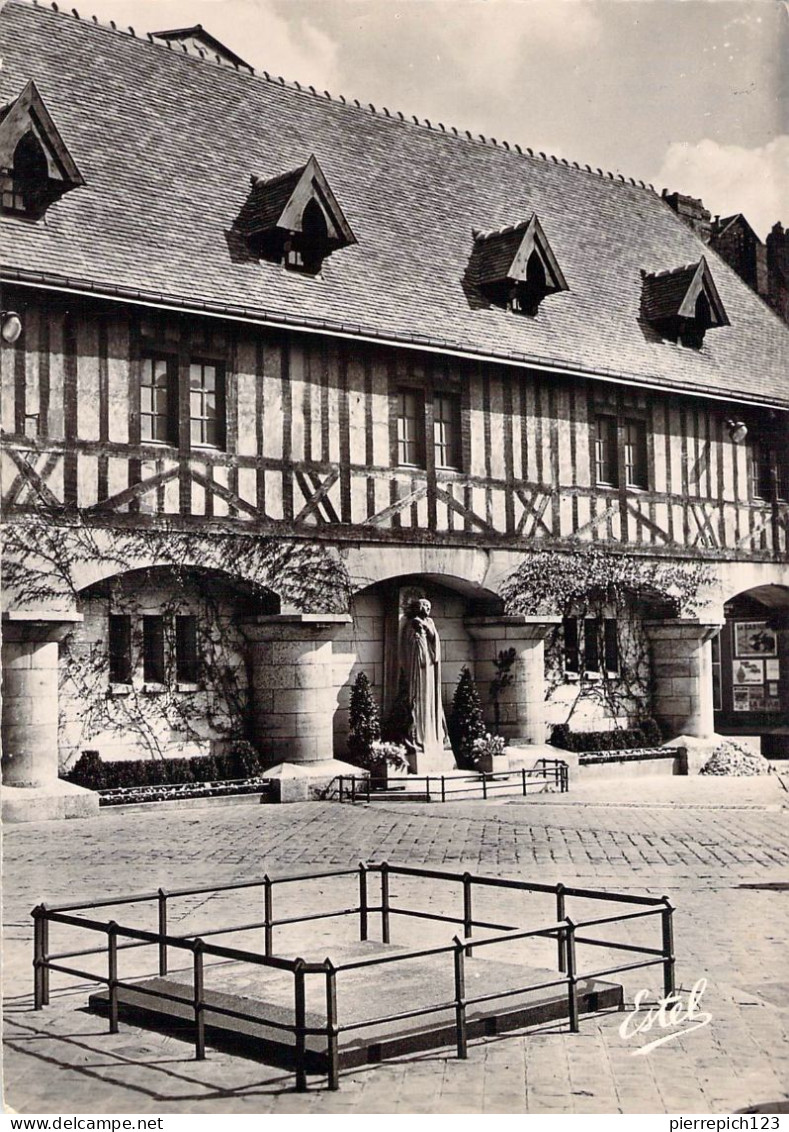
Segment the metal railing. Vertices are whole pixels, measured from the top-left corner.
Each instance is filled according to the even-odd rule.
[[[34,908],[34,1009],[40,1010],[50,1002],[51,971],[107,986],[109,1033],[118,1033],[120,1005],[119,992],[124,990],[189,1007],[193,1015],[195,1058],[205,1058],[207,1014],[253,1023],[292,1035],[297,1091],[307,1089],[307,1038],[316,1035],[325,1041],[328,1088],[339,1088],[340,1035],[390,1023],[444,1013],[452,1013],[458,1058],[468,1056],[468,1008],[550,987],[564,987],[570,1030],[579,1032],[578,982],[654,965],[662,966],[664,995],[674,994],[673,908],[667,896],[656,898],[391,864],[359,862],[359,866],[195,888],[152,892],[52,907],[42,904]],[[447,944],[410,950],[387,951],[334,964],[329,957],[318,964],[274,954],[274,929],[304,922],[358,915],[360,941],[370,939],[371,918],[380,916],[380,940],[390,945],[392,916],[417,918],[457,925],[463,930]],[[443,955],[450,956],[454,993],[450,999],[397,1013],[340,1024],[338,1010],[338,976],[345,972]],[[236,1010],[205,995],[205,957],[236,961],[293,975],[293,1023]],[[466,981],[466,961],[476,949],[541,937],[555,939],[557,978],[470,997]],[[257,888],[262,889],[262,919],[179,936],[168,930],[169,903],[176,898]],[[350,907],[275,919],[273,893],[278,885],[356,876],[359,902]],[[555,901],[555,920],[539,927],[526,928],[475,918],[473,910],[475,890],[492,889],[552,895]],[[119,975],[119,953],[147,946],[157,947],[159,976],[168,975],[171,950],[192,955],[191,994],[187,997],[139,982],[150,975],[124,980]],[[393,876],[446,882],[460,889],[462,912],[456,916],[393,904],[389,882]],[[660,918],[661,947],[648,947],[586,935],[587,929],[650,917]],[[156,932],[78,915],[89,910],[136,904],[153,904],[156,908]],[[107,939],[103,946],[53,953],[50,949],[50,925],[62,925],[99,933]],[[577,945],[601,947],[648,958],[582,973],[578,971]],[[577,922],[567,915],[567,901],[577,899],[634,905],[638,910]],[[311,975],[322,978],[326,1015],[325,1026],[307,1025],[306,981]],[[254,930],[263,932],[263,952],[249,951],[208,942],[205,937]],[[106,954],[106,976],[83,970],[62,962],[84,956]],[[370,875],[379,876],[379,901],[370,903]],[[493,934],[481,937],[473,932],[480,929]]]
[[[524,797],[529,793],[529,787],[534,781],[553,785],[559,793],[566,793],[569,789],[569,775],[567,763],[552,759],[539,759],[532,768],[492,773],[476,772],[465,775],[407,775],[392,777],[379,777],[372,775],[340,775],[331,784],[328,795],[342,802],[391,801],[395,790],[401,800],[439,802],[480,796],[483,800],[519,789]],[[423,783],[422,790],[416,787]]]

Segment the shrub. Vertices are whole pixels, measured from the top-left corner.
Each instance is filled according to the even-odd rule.
[[[602,731],[572,732],[567,724],[554,725],[549,742],[554,746],[567,751],[580,752],[636,749],[661,745],[662,738],[654,721],[649,721],[652,725],[647,734],[642,727]],[[653,738],[656,731],[658,738],[656,742]]]
[[[651,747],[657,747],[662,745],[663,741],[663,735],[659,725],[652,717],[647,717],[639,721],[638,727],[644,735],[645,745]]]
[[[448,726],[452,747],[460,763],[471,769],[474,764],[473,746],[475,740],[484,738],[487,733],[480,696],[469,669],[465,666],[461,671],[458,683],[454,695]]]
[[[201,756],[189,759],[184,758],[147,760],[127,760],[104,762],[97,751],[85,751],[65,778],[69,781],[89,789],[98,790],[131,787],[149,787],[206,782],[234,778],[250,778],[260,774],[260,759],[256,749],[244,741],[237,741],[226,756]]]
[[[368,767],[372,758],[372,746],[381,738],[380,715],[368,678],[364,672],[359,672],[353,684],[350,698],[348,752],[353,762],[362,767]]]
[[[234,742],[231,747],[229,755],[231,773],[227,774],[226,777],[235,778],[253,777],[261,772],[261,757],[259,752],[249,741],[241,739]]]
[[[97,790],[104,787],[105,769],[98,751],[87,750],[82,752],[76,763],[66,777],[70,781],[77,785],[88,789]]]

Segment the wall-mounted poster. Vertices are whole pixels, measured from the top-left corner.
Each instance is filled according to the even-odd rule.
[[[780,679],[780,663],[777,659],[773,660],[767,659],[765,662],[765,678],[768,680],[774,680],[776,681]]]
[[[746,622],[734,622],[735,655],[739,657],[764,657],[777,655],[777,641],[775,632],[767,627],[766,622],[750,621]]]
[[[736,685],[751,685],[762,684],[764,680],[764,662],[760,660],[740,659],[736,659],[732,661],[733,683]]]
[[[735,688],[733,691],[733,711],[748,711],[750,708],[750,702],[747,688]]]

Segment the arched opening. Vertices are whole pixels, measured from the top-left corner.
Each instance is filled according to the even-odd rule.
[[[13,170],[14,192],[19,198],[22,207],[26,212],[37,213],[45,206],[49,193],[49,179],[47,159],[41,144],[32,131],[28,131],[19,141],[14,151]]]
[[[712,643],[713,685],[713,705],[716,733],[747,738],[768,757],[789,757],[789,586],[767,584],[753,587],[730,598],[724,605],[724,624],[720,634]]]
[[[501,613],[504,605],[498,596],[460,578],[422,573],[387,578],[357,590],[351,601],[352,622],[334,641],[337,682],[340,686],[335,724],[335,746],[340,752],[344,751],[348,730],[348,711],[352,686],[360,671],[367,676],[384,720],[392,708],[397,692],[400,673],[402,624],[411,602],[425,597],[432,603],[431,615],[437,627],[441,643],[442,695],[445,711],[449,710],[462,668],[467,665],[473,672],[475,661],[474,641],[464,624],[467,618]],[[491,680],[494,673],[492,668],[486,679]]]
[[[249,645],[243,628],[247,618],[279,612],[279,600],[274,593],[212,570],[160,566],[134,570],[102,579],[79,592],[78,607],[84,620],[60,647],[60,763],[66,769],[86,750],[97,750],[105,762],[134,759],[180,758],[201,755],[224,755],[236,742],[249,739]]]

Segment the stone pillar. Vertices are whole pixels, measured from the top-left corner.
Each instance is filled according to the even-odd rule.
[[[327,761],[333,759],[333,718],[336,707],[336,689],[334,680],[332,640],[341,628],[351,622],[350,616],[345,614],[287,614],[258,616],[246,622],[243,629],[250,643],[253,729],[254,738],[271,765],[283,762],[302,765]]]
[[[515,649],[515,660],[509,672],[513,679],[509,687],[503,689],[499,697],[501,733],[510,745],[545,744],[544,641],[551,630],[560,623],[560,617],[516,615],[467,618],[464,623],[475,644],[475,666],[477,683],[488,713],[487,688],[496,673],[493,663],[500,651]]]
[[[651,643],[654,696],[654,713],[659,723],[669,731],[672,737],[685,736],[701,739],[714,737],[711,641],[720,630],[722,622],[704,622],[688,619],[667,620],[646,622],[645,629]]]
[[[58,644],[82,617],[76,614],[48,620],[35,614],[27,616],[11,613],[4,618],[2,652],[3,686],[2,690],[3,780],[5,786],[26,788],[52,786],[58,783]]]

